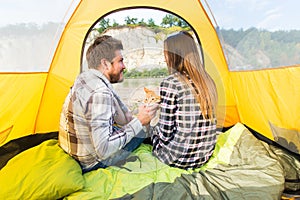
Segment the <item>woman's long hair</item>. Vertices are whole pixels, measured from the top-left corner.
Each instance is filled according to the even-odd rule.
[[[197,46],[192,36],[186,31],[180,31],[179,33],[169,36],[164,42],[164,53],[168,68],[170,74],[177,72],[181,74],[182,80],[186,82],[192,89],[194,95],[200,106],[203,116],[207,119],[213,119],[214,117],[215,107],[217,103],[217,91],[216,86],[213,80],[210,76],[206,71],[202,64]]]

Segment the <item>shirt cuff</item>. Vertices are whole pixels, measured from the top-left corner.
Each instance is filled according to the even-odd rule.
[[[132,118],[134,119],[129,122],[131,123],[129,123],[133,130],[134,134],[134,136],[138,134],[140,131],[144,129],[144,125],[143,127],[141,123],[137,118]]]

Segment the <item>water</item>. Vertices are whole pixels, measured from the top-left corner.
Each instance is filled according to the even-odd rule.
[[[137,107],[141,102],[144,99],[145,95],[143,88],[146,87],[153,90],[158,94],[158,91],[160,83],[163,79],[164,78],[139,78],[135,79],[126,79],[121,83],[113,84],[113,86],[116,91],[119,95],[125,104],[134,112],[137,108]]]

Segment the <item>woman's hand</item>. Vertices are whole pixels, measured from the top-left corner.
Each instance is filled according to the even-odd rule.
[[[157,104],[153,104],[148,106],[143,104],[144,105],[139,106],[138,111],[137,118],[139,119],[143,126],[150,124],[151,119],[153,119],[154,118],[159,107],[159,104],[155,103]]]

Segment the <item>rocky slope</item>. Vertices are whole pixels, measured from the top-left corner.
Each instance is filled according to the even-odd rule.
[[[114,28],[106,30],[103,34],[110,35],[122,41],[124,49],[123,52],[124,62],[128,70],[135,68],[140,69],[140,70],[158,67],[166,67],[166,66],[163,54],[163,40],[167,37],[163,32],[156,33],[150,29],[143,27],[123,27],[121,28]],[[95,37],[100,34],[96,31],[92,31],[89,36],[87,41],[85,51]]]

